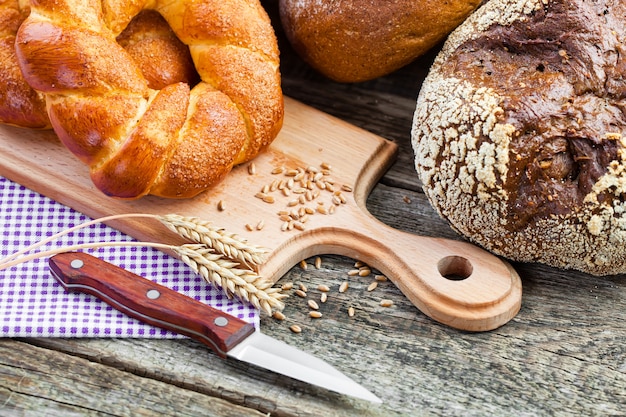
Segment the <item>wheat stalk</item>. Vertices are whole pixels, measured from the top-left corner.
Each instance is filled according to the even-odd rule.
[[[32,251],[63,236],[73,232],[79,229],[88,227],[96,224],[121,218],[140,217],[153,217],[153,215],[137,213],[135,214],[122,214],[109,216],[89,221],[64,230],[39,241],[12,254],[0,260],[0,270],[5,269],[4,265],[24,254]],[[22,262],[13,262],[11,266],[21,263]],[[29,260],[36,259],[36,257],[30,257]]]
[[[227,233],[224,229],[211,227],[209,222],[198,219],[171,214],[162,216],[149,214],[134,213],[109,216],[87,222],[65,230],[18,251],[0,260],[0,271],[8,268],[38,258],[51,256],[63,252],[114,246],[140,246],[172,251],[178,255],[180,259],[208,282],[217,285],[230,297],[234,294],[270,315],[273,309],[281,310],[285,307],[281,300],[287,295],[280,293],[280,288],[273,288],[271,282],[250,269],[239,268],[240,264],[247,266],[264,263],[266,249],[252,245],[236,235]],[[151,242],[96,242],[79,244],[41,252],[26,254],[57,238],[79,229],[101,222],[120,219],[126,217],[140,217],[157,219],[169,229],[183,237],[197,243],[178,246]]]
[[[193,242],[204,244],[215,249],[219,252],[232,259],[236,259],[248,266],[263,264],[266,260],[266,255],[267,249],[257,246],[249,244],[246,240],[234,234],[228,233],[222,228],[213,227],[210,222],[199,219],[195,217],[187,217],[174,214],[169,214],[157,217],[168,229]]]

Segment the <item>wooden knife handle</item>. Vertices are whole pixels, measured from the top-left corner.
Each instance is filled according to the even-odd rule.
[[[105,261],[82,252],[66,252],[51,257],[49,263],[52,273],[65,289],[90,294],[104,301],[126,314],[143,322],[188,336],[207,345],[223,358],[227,352],[255,331],[253,325],[193,299]]]

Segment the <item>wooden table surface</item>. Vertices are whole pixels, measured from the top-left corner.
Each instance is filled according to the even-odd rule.
[[[200,344],[189,340],[86,339],[0,339],[0,416],[150,416],[154,415],[211,416],[318,416],[471,415],[526,416],[557,415],[624,415],[626,408],[626,276],[600,278],[538,265],[513,264],[523,280],[523,298],[521,312],[506,325],[486,333],[466,333],[436,323],[417,310],[391,282],[383,282],[373,291],[366,290],[373,278],[352,279],[350,289],[342,294],[336,290],[358,260],[329,255],[321,257],[321,268],[315,268],[310,258],[306,270],[296,264],[279,282],[304,282],[314,297],[319,283],[333,288],[321,310],[324,318],[311,321],[304,300],[290,296],[284,313],[290,318],[284,323],[263,315],[260,323],[264,332],[326,360],[383,399],[382,406],[329,392],[234,360],[222,360]],[[432,54],[391,75],[361,84],[340,84],[329,81],[304,65],[285,42],[280,31],[284,94],[398,143],[400,152],[397,160],[373,191],[367,202],[370,213],[393,227],[416,234],[460,239],[428,205],[413,167],[410,131],[415,101]],[[303,332],[297,335],[287,329],[292,322],[301,325]],[[264,2],[271,15],[275,15],[276,1]],[[380,299],[391,299],[394,304],[389,308],[379,307]],[[348,307],[355,307],[355,317],[348,316]]]

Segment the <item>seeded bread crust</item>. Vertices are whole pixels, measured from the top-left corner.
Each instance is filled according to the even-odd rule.
[[[191,198],[215,186],[237,165],[251,160],[270,145],[281,129],[284,117],[284,103],[281,86],[278,43],[269,17],[259,0],[216,0],[196,1],[174,0],[139,1],[131,0],[84,1],[70,0],[39,0],[31,3],[31,12],[18,28],[15,43],[16,58],[23,77],[32,88],[45,95],[47,113],[56,135],[69,151],[88,166],[92,182],[103,194],[122,199],[136,199],[149,194],[169,198]],[[137,59],[119,44],[117,37],[142,10],[155,10],[189,52],[200,81],[193,86],[179,81],[156,90],[151,88]],[[166,58],[162,53],[156,53],[152,60],[176,60],[180,55],[175,53]]]
[[[595,275],[608,275],[626,272],[626,118],[626,88],[625,27],[626,5],[617,0],[590,2],[579,0],[492,0],[476,12],[451,34],[436,60],[420,91],[413,122],[412,139],[416,157],[416,169],[432,206],[463,236],[497,254],[516,261],[542,263],[560,268],[580,270]]]

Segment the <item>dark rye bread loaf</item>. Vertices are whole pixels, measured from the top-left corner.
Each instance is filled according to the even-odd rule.
[[[516,261],[538,262],[566,269],[574,269],[597,275],[626,273],[626,71],[626,2],[618,0],[491,0],[451,34],[422,86],[415,111],[412,135],[418,173],[431,204],[463,236],[493,252]]]

